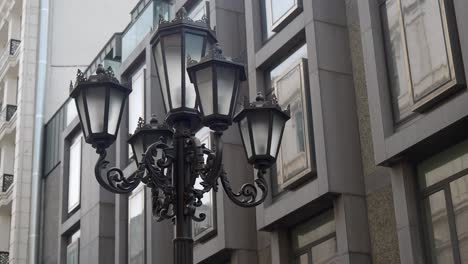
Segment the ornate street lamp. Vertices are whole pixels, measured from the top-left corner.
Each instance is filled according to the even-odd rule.
[[[197,98],[195,90],[189,79],[186,69],[189,58],[199,61],[216,42],[215,33],[210,29],[206,19],[199,21],[194,21],[189,18],[185,9],[183,8],[176,14],[176,18],[170,22],[161,19],[158,30],[152,38],[151,42],[154,60],[157,70],[164,103],[167,114],[167,123],[172,124],[176,123],[181,115],[183,120],[187,121],[190,115],[191,127],[196,128],[200,123],[200,115],[198,111]]]
[[[217,191],[219,179],[228,197],[236,204],[243,207],[252,207],[258,205],[264,201],[269,191],[264,176],[267,170],[275,163],[285,124],[289,117],[289,110],[282,111],[275,98],[267,102],[260,94],[254,103],[245,102],[244,109],[234,118],[232,118],[238,95],[240,82],[246,79],[243,64],[230,61],[223,57],[218,46],[213,49],[214,36],[204,21],[195,22],[186,17],[186,12],[182,9],[173,22],[162,22],[152,42],[154,55],[165,105],[168,112],[166,118],[167,123],[159,124],[153,116],[148,125],[141,119],[135,132],[128,141],[132,148],[137,166],[137,171],[127,178],[119,168],[107,168],[106,149],[115,141],[124,105],[130,90],[119,84],[110,70],[106,71],[100,67],[96,73],[87,80],[79,71],[77,81],[71,95],[75,100],[86,141],[94,147],[99,155],[95,168],[95,175],[100,185],[113,193],[129,193],[142,182],[152,189],[153,215],[158,220],[171,219],[175,222],[174,258],[176,264],[188,264],[193,263],[192,221],[204,221],[206,214],[196,212],[201,205],[204,194],[212,190]],[[248,160],[257,170],[257,177],[254,183],[245,183],[237,193],[233,191],[222,163],[223,144],[221,138],[223,133],[234,121],[238,122]],[[215,131],[214,136],[215,150],[209,149],[193,135],[202,125],[209,127]],[[186,74],[187,61],[198,60],[200,63],[192,62]],[[202,189],[195,189],[195,181],[200,181]],[[189,78],[194,84],[189,83]]]

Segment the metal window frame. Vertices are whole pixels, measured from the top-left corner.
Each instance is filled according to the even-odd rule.
[[[433,251],[431,240],[432,242],[431,235],[432,231],[428,225],[427,218],[430,213],[424,206],[423,201],[432,195],[438,192],[443,191],[446,204],[446,208],[448,219],[452,252],[454,260],[454,264],[462,264],[458,238],[456,220],[451,194],[451,183],[463,177],[468,176],[468,168],[467,168],[459,172],[419,191],[420,214],[424,219],[422,226],[422,232],[424,240],[426,260],[430,263],[434,263],[431,252]]]

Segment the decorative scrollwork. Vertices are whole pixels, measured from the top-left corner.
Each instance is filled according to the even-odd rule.
[[[244,207],[254,207],[264,202],[267,196],[268,190],[268,185],[263,175],[267,172],[264,170],[258,170],[257,174],[257,178],[255,181],[256,186],[251,183],[247,183],[243,185],[237,193],[233,192],[229,181],[227,177],[227,173],[223,170],[220,176],[223,187],[228,197],[237,205]],[[257,200],[258,193],[257,186],[262,192],[262,196]]]
[[[109,161],[105,160],[108,152],[104,149],[97,149],[97,153],[99,154],[99,158],[95,166],[95,176],[98,182],[102,187],[111,192],[122,194],[128,193],[134,190],[138,186],[142,179],[143,172],[139,170],[134,174],[130,177],[126,178],[123,173],[119,168],[107,168]],[[105,174],[105,178],[103,177],[102,172],[103,170],[107,170]]]

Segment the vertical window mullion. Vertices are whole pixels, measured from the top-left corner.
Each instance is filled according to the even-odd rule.
[[[459,248],[459,244],[456,227],[456,223],[455,216],[452,199],[451,194],[451,188],[449,183],[444,189],[445,198],[446,202],[448,219],[449,223],[450,237],[451,241],[454,260],[454,264],[461,264],[461,258]]]
[[[402,42],[404,54],[405,59],[404,57],[406,72],[406,76],[407,80],[406,80],[408,87],[407,87],[409,95],[410,106],[414,105],[414,97],[412,83],[412,78],[410,65],[409,58],[409,52],[407,42],[405,23],[404,14],[403,12],[401,0],[396,0],[398,3],[398,5],[400,13],[400,20],[402,35]]]

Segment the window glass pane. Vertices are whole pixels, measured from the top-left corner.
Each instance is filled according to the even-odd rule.
[[[129,198],[129,208],[128,212],[129,216],[128,238],[129,260],[129,264],[144,264],[144,233],[145,229],[144,212],[144,189],[140,188],[134,195]]]
[[[439,191],[424,201],[426,213],[426,219],[428,228],[431,247],[431,254],[433,262],[439,264],[447,264],[454,263],[451,240],[450,239],[450,232],[445,197],[443,191]]]
[[[283,183],[309,168],[310,165],[307,146],[306,120],[307,115],[304,111],[307,103],[302,90],[308,89],[308,84],[304,83],[303,72],[303,64],[308,56],[307,53],[306,45],[303,45],[277,66],[270,71],[270,77],[271,83],[274,88],[274,92],[277,97],[279,105],[285,110],[290,105],[291,115],[291,119],[285,125],[284,134],[289,136],[283,137],[280,149],[278,155],[278,161],[276,165],[276,185],[277,191],[281,191]]]
[[[288,11],[295,7],[296,3],[296,0],[268,0],[271,6],[271,15],[273,24],[277,23],[278,22],[287,15]]]
[[[81,172],[81,134],[80,136],[75,137],[71,143],[69,153],[69,172],[68,193],[68,212],[70,212],[74,209],[80,204]]]
[[[418,167],[420,186],[421,188],[425,188],[453,175],[463,170],[468,168],[468,140],[461,143],[444,151],[425,161],[421,163]]]
[[[447,82],[451,77],[447,53],[446,49],[444,31],[442,21],[440,5],[438,0],[401,0],[403,14],[403,18],[405,22],[406,37],[410,68],[415,100],[416,100]]]
[[[300,225],[292,230],[292,234],[293,248],[298,249],[306,246],[322,238],[335,232],[335,222],[334,218],[333,211],[329,211],[322,214],[305,223]]]
[[[327,240],[313,247],[312,248],[312,263],[325,263],[325,261],[329,260],[335,256],[337,251],[337,245],[336,238],[332,238],[332,239]]]
[[[151,1],[147,8],[139,15],[130,27],[124,34],[122,37],[122,61],[124,61],[131,53],[135,48],[151,30],[153,27],[154,20],[153,16],[154,12],[153,5],[153,1]]]
[[[204,17],[203,16],[207,14],[206,7],[206,0],[202,0],[204,1],[199,1],[199,3],[192,8],[189,12],[188,15],[191,19],[195,21],[200,20]]]
[[[452,182],[450,185],[453,207],[455,215],[456,226],[459,243],[459,251],[461,256],[462,264],[468,264],[468,176],[465,176]]]
[[[160,83],[163,96],[164,102],[166,109],[166,111],[169,111],[169,107],[170,107],[169,103],[168,99],[169,101],[167,90],[168,88],[166,82],[166,77],[164,71],[163,61],[162,54],[161,44],[160,41],[157,45],[156,50],[154,54],[158,76]]]
[[[403,31],[398,0],[389,0],[381,6],[382,22],[384,35],[388,72],[392,96],[394,115],[395,121],[399,121],[401,119],[409,112],[410,102],[410,95],[408,87],[408,78],[406,71],[406,60]]]
[[[75,101],[76,100],[69,100],[66,104],[66,125],[69,125],[74,119],[74,118],[78,115],[76,106]]]
[[[248,121],[248,120],[249,119],[245,118],[241,120],[240,124],[240,128],[242,137],[245,147],[247,154],[247,158],[250,158],[252,155],[252,149],[249,130]]]
[[[133,134],[138,125],[138,121],[140,117],[144,118],[144,86],[145,88],[144,72],[145,66],[134,75],[132,77],[132,92],[129,96],[129,134]]]

